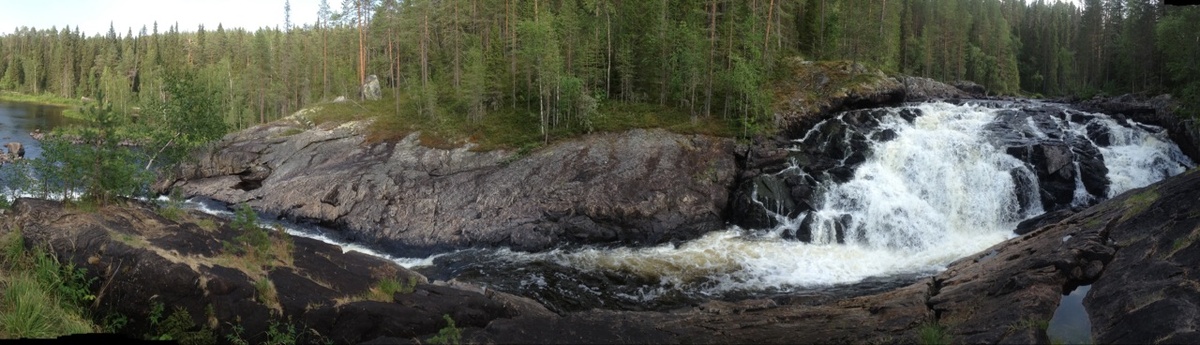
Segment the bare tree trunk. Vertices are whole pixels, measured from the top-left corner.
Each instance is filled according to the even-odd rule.
[[[453,85],[457,91],[460,86],[461,73],[460,54],[461,56],[460,28],[458,22],[458,3],[457,0],[454,4],[454,15],[452,21],[452,26],[454,34],[454,41],[453,72]]]
[[[716,0],[713,0],[710,13],[710,52],[709,56],[706,86],[705,96],[704,113],[706,117],[711,115],[711,111],[713,87],[713,70],[715,63],[715,47],[716,41],[715,37],[716,29],[715,25],[716,5],[717,5]]]
[[[357,3],[358,26],[359,42],[359,75],[360,79],[359,86],[365,84],[365,72],[366,56],[364,22],[366,9],[363,0],[359,0]]]
[[[771,20],[773,12],[775,5],[775,1],[771,0],[768,7],[768,15],[766,19],[767,24],[764,36],[764,47],[762,53],[763,53],[764,61],[769,61],[768,53],[769,51],[770,36],[772,24]]]
[[[669,46],[666,42],[667,22],[667,12],[670,8],[668,0],[662,0],[662,10],[661,8],[659,43],[661,47],[660,56],[664,61],[668,61]],[[673,72],[665,69],[661,72],[659,103],[661,105],[665,105],[666,98],[668,93],[670,78]]]

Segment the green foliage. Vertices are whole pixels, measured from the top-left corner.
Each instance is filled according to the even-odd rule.
[[[272,320],[267,331],[267,340],[266,344],[271,345],[292,345],[296,344],[299,336],[294,325],[290,323],[282,324],[277,321]]]
[[[279,306],[278,296],[273,284],[269,279],[265,278],[253,282],[257,293],[255,298],[261,303],[272,308],[278,308]]]
[[[154,151],[174,162],[188,148],[219,137],[228,128],[238,129],[283,117],[308,104],[343,96],[357,100],[361,73],[378,75],[388,97],[378,105],[345,103],[367,109],[387,131],[375,140],[392,140],[419,129],[445,145],[462,145],[464,137],[483,146],[517,148],[530,141],[547,141],[593,131],[606,106],[651,104],[689,115],[685,122],[718,118],[731,134],[745,136],[768,126],[775,95],[763,92],[782,74],[777,62],[789,56],[862,62],[888,71],[949,81],[972,79],[997,94],[1059,95],[1167,91],[1184,102],[1183,112],[1200,115],[1200,89],[1195,38],[1200,9],[1164,5],[1161,1],[1095,0],[1078,1],[926,0],[896,1],[846,0],[754,1],[596,1],[592,0],[471,2],[469,9],[457,1],[399,1],[347,2],[343,11],[322,10],[320,26],[202,31],[174,26],[128,38],[116,34],[88,37],[76,30],[20,28],[0,39],[0,88],[75,106],[81,96],[108,100],[126,124],[144,126]],[[520,127],[519,135],[483,129],[487,127]],[[359,26],[356,5],[372,12]],[[483,124],[493,117],[508,117],[503,125]],[[430,121],[416,129],[408,126],[413,122]],[[389,117],[411,117],[392,123]]]
[[[85,272],[70,265],[61,265],[57,259],[38,248],[26,250],[19,229],[6,234],[0,241],[4,251],[0,269],[0,338],[46,338],[69,334],[94,332],[97,327],[89,321],[86,313],[85,302],[95,298],[90,292],[89,288],[94,279],[88,280]]]
[[[247,204],[243,204],[236,209],[234,219],[229,225],[240,234],[234,238],[235,243],[225,243],[225,249],[239,255],[244,254],[248,254],[261,261],[270,261],[271,239],[268,230],[258,225],[257,213]]]
[[[244,332],[244,328],[239,324],[232,324],[230,333],[226,335],[226,341],[232,344],[239,345],[248,345],[249,343],[242,334]]]
[[[375,285],[368,293],[367,299],[382,302],[393,302],[395,293],[408,294],[413,292],[418,282],[415,277],[411,277],[406,281],[402,282],[397,277],[390,277],[377,281]]]
[[[944,327],[936,323],[926,323],[918,328],[918,343],[924,345],[929,345],[940,344],[942,345],[951,343],[950,338]]]
[[[448,345],[455,344],[453,345],[461,344],[461,331],[457,328],[453,319],[448,314],[444,314],[443,317],[447,324],[446,326],[439,330],[437,335],[429,339],[430,344],[443,344]]]
[[[106,333],[118,333],[129,323],[129,319],[125,316],[119,313],[110,313],[112,314],[105,315],[101,322],[101,329]]]
[[[152,112],[160,123],[164,124],[169,133],[178,138],[183,147],[192,147],[218,138],[226,132],[226,126],[222,119],[217,94],[205,84],[199,82],[196,71],[186,68],[168,69],[164,76],[164,91],[171,96],[167,100],[154,106]]]
[[[160,205],[158,209],[158,214],[166,218],[177,222],[183,219],[186,214],[182,207],[184,201],[179,189],[176,188],[171,190],[167,200]]]
[[[11,168],[10,174],[17,176],[16,187],[40,193],[44,197],[60,194],[65,199],[78,201],[84,205],[105,205],[124,197],[134,196],[144,192],[153,175],[139,165],[144,162],[144,156],[122,143],[130,139],[118,131],[120,119],[111,109],[110,104],[88,106],[84,112],[88,120],[88,126],[59,130],[48,135],[41,143],[43,153],[40,159],[20,162]]]

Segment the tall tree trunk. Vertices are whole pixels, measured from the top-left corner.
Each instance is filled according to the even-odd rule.
[[[660,50],[660,57],[664,63],[669,60],[668,54],[670,54],[669,46],[666,40],[666,34],[668,30],[667,19],[667,12],[670,8],[669,4],[669,0],[663,0],[662,4],[660,22],[659,40]],[[665,105],[672,71],[664,68],[661,72],[659,102],[660,105]]]
[[[762,55],[763,53],[764,62],[769,60],[768,54],[769,50],[770,36],[772,24],[771,19],[775,5],[775,0],[771,0],[768,7],[768,14],[766,20],[766,28],[764,36],[764,41]]]
[[[461,74],[461,70],[460,57],[461,53],[460,28],[458,22],[458,3],[457,0],[454,4],[454,13],[452,21],[452,27],[454,35],[454,45],[453,49],[454,53],[453,60],[453,85],[456,90],[458,90],[460,86]]]
[[[365,83],[366,45],[365,40],[366,40],[364,28],[365,11],[366,11],[364,0],[358,0],[357,5],[358,22],[359,48],[359,54],[358,58],[359,66],[358,72],[360,80],[359,85],[361,86]],[[361,95],[365,97],[365,94]]]
[[[711,111],[713,87],[713,71],[715,63],[715,50],[716,40],[715,36],[716,30],[716,22],[715,18],[717,5],[716,0],[712,0],[710,11],[710,53],[708,57],[707,75],[705,95],[704,114],[707,117],[711,115]]]

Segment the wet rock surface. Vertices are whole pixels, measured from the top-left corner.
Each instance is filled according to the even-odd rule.
[[[526,155],[506,151],[474,152],[465,147],[445,150],[421,146],[416,133],[396,143],[366,144],[361,123],[349,123],[333,128],[317,128],[290,135],[283,135],[301,124],[285,120],[229,135],[198,155],[198,164],[181,166],[174,179],[157,184],[160,192],[179,187],[185,195],[203,195],[227,203],[246,203],[261,211],[338,228],[344,238],[419,257],[450,248],[508,246],[520,250],[541,250],[565,244],[613,243],[629,245],[647,245],[694,238],[706,232],[723,228],[729,191],[736,173],[733,139],[673,134],[664,130],[635,130],[623,133],[594,135],[553,145]]]

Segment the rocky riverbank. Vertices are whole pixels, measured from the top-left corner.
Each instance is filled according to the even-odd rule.
[[[95,276],[96,310],[125,315],[136,321],[125,332],[136,337],[146,332],[149,306],[156,302],[186,310],[194,324],[190,331],[210,330],[227,335],[239,324],[248,340],[259,341],[273,321],[302,324],[310,336],[337,341],[386,343],[428,339],[446,326],[441,315],[452,316],[467,341],[485,343],[916,343],[919,333],[935,326],[956,343],[1048,343],[1045,326],[1065,293],[1089,283],[1092,291],[1083,302],[1091,318],[1095,340],[1102,343],[1177,343],[1196,339],[1199,289],[1192,271],[1200,265],[1200,172],[1193,170],[1145,188],[1133,190],[1054,223],[951,264],[945,271],[906,287],[867,296],[832,300],[799,297],[734,301],[711,301],[673,312],[588,311],[558,315],[527,299],[459,283],[428,283],[425,278],[392,263],[301,238],[293,239],[290,264],[241,265],[222,244],[236,239],[237,232],[222,220],[193,212],[177,223],[137,204],[88,212],[64,208],[57,202],[21,198],[4,219],[5,229],[19,229],[30,246],[44,246]],[[414,282],[411,288],[377,299],[368,298],[381,278]],[[257,285],[267,280],[277,296],[266,299]]]
[[[152,244],[146,255],[183,274],[182,282],[140,285],[169,287],[217,304],[216,330],[230,317],[254,318],[262,330],[274,316],[302,320],[316,333],[338,341],[387,343],[426,339],[438,332],[442,313],[452,315],[471,343],[747,343],[915,343],[920,333],[938,329],[956,343],[1047,343],[1046,325],[1062,297],[1077,286],[1093,284],[1085,305],[1092,316],[1095,340],[1105,342],[1180,340],[1194,336],[1195,284],[1188,270],[1200,247],[1193,245],[1200,220],[1200,175],[1193,171],[1091,206],[1071,208],[1078,173],[1088,194],[1101,200],[1108,188],[1095,149],[1106,133],[1088,134],[1059,143],[995,140],[1047,181],[1030,201],[1055,212],[1022,224],[1022,236],[958,261],[939,274],[891,291],[853,297],[788,296],[766,299],[705,301],[674,311],[595,310],[555,314],[532,300],[458,283],[427,283],[424,277],[390,263],[353,254],[336,255],[312,241],[296,240],[305,251],[329,253],[323,260],[247,272],[231,278],[218,260],[184,264],[167,256],[207,247],[183,256],[217,253],[212,245],[233,236],[193,232],[195,246],[144,234],[175,233],[198,227],[158,220],[149,210],[134,208],[126,218],[156,220],[119,223],[81,215],[75,229],[90,229],[86,219],[118,227],[173,229],[135,231]],[[754,227],[772,226],[771,216],[760,212],[764,205],[794,215],[804,210],[813,182],[800,177],[768,179],[797,156],[832,179],[847,178],[862,158],[866,140],[887,140],[888,133],[870,131],[881,115],[869,109],[851,112],[820,133],[825,139],[847,137],[837,148],[807,152],[788,149],[792,138],[843,110],[921,100],[974,98],[984,91],[967,83],[957,87],[919,78],[885,76],[850,63],[816,65],[796,60],[797,83],[818,85],[807,93],[793,92],[790,103],[778,106],[779,136],[757,138],[747,145],[730,139],[647,130],[592,135],[527,152],[427,148],[419,144],[419,132],[393,143],[367,144],[363,122],[311,126],[303,114],[229,135],[196,155],[196,163],[184,165],[155,186],[161,193],[174,189],[232,204],[244,203],[266,213],[329,226],[347,239],[414,257],[455,248],[504,247],[530,252],[571,245],[645,246],[692,239],[735,222]],[[391,300],[347,302],[346,296],[371,292],[373,281],[391,276],[417,279],[413,293],[393,294]],[[1079,120],[1042,105],[1025,104],[1028,111],[1049,116],[1040,120],[1014,113],[995,130],[1032,137],[999,127],[1032,121],[1046,134],[1053,124]],[[67,216],[37,216],[53,206],[23,200],[14,217],[24,228]],[[277,306],[254,306],[253,283],[264,281],[287,287]],[[96,236],[62,230],[35,231],[27,235],[37,244]],[[1180,315],[1170,329],[1150,322],[1121,322],[1129,312]],[[230,281],[237,298],[213,299],[212,281]],[[123,281],[112,275],[113,263],[99,260],[102,281]],[[353,286],[331,286],[325,279],[358,274]],[[61,254],[96,266],[73,245]],[[1130,278],[1142,294],[1124,294],[1117,288]],[[1143,120],[1150,112],[1123,110],[1117,117]],[[204,306],[187,305],[200,325]],[[1177,135],[1170,118],[1156,124]],[[173,276],[167,272],[145,271],[144,275]],[[155,296],[145,291],[126,301]],[[1076,160],[1081,169],[1065,169]]]

